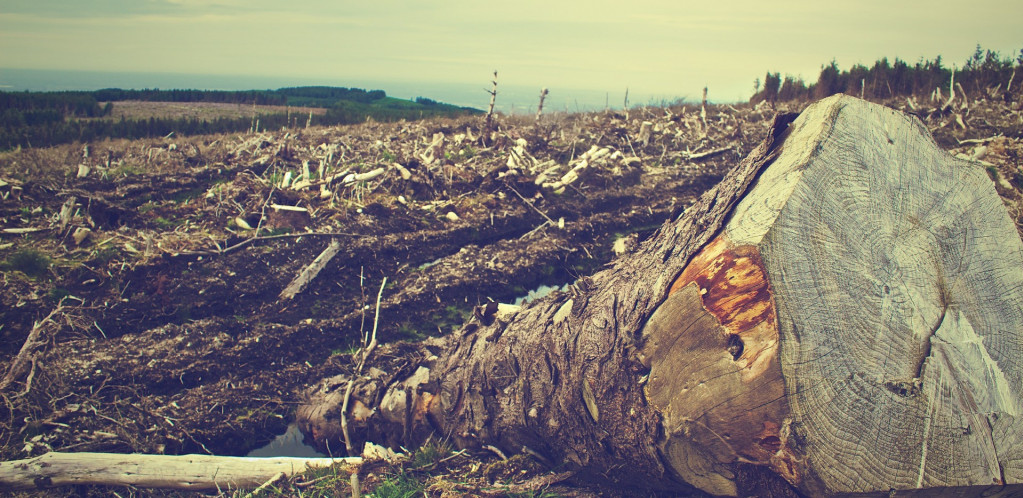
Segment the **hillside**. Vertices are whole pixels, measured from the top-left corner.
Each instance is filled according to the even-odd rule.
[[[215,91],[210,90],[110,89],[90,91],[38,92],[0,92],[0,150],[22,147],[38,147],[111,138],[147,138],[173,135],[177,136],[225,132],[273,130],[318,125],[352,124],[372,120],[387,122],[479,114],[480,110],[445,104],[421,96],[412,101],[390,97],[383,91],[336,87],[291,87],[274,90]]]
[[[352,369],[352,355],[379,312],[379,338],[392,343],[446,334],[487,301],[509,302],[542,285],[557,287],[593,272],[680,213],[762,139],[776,113],[797,112],[806,103],[764,101],[756,105],[650,108],[616,112],[501,118],[491,131],[480,117],[436,118],[421,121],[309,127],[268,132],[103,141],[0,153],[3,293],[0,315],[5,378],[0,457],[13,460],[54,450],[165,453],[245,454],[284,431],[310,382]],[[1023,115],[1019,104],[977,94],[950,103],[899,99],[886,104],[916,113],[945,150],[984,162],[1019,226],[1023,226]],[[513,466],[486,454],[432,462],[410,475],[433,490],[466,493],[523,483],[552,474],[522,455]],[[280,295],[333,240],[340,242],[337,254],[294,298]]]

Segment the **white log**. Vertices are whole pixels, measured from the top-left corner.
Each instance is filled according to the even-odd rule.
[[[308,209],[303,207],[286,205],[280,205],[275,203],[271,204],[271,208],[278,211],[306,212],[308,212]]]
[[[335,256],[339,252],[341,245],[339,239],[333,239],[327,247],[283,290],[279,296],[280,300],[289,300],[302,291]]]
[[[255,488],[281,472],[290,476],[312,468],[327,467],[336,463],[348,467],[362,464],[362,457],[338,458],[301,458],[287,457],[265,458],[200,455],[166,455],[51,452],[34,458],[0,463],[0,491],[8,491],[47,488],[72,485],[127,485],[148,488],[166,488],[196,490],[226,490],[242,488]]]

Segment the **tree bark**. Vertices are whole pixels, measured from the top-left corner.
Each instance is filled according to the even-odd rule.
[[[516,311],[489,304],[453,336],[420,345],[356,381],[348,415],[353,438],[409,446],[436,432],[469,449],[493,444],[507,453],[534,453],[587,479],[627,486],[721,495],[883,493],[923,489],[972,495],[998,490],[1023,491],[1023,426],[1020,422],[1023,354],[1023,243],[983,168],[941,152],[920,122],[890,109],[839,94],[809,106],[799,117],[781,116],[767,139],[684,215],[667,223],[629,258]],[[341,447],[339,418],[346,376],[321,381],[299,413],[300,428],[320,444]]]

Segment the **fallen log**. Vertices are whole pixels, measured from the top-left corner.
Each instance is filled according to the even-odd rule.
[[[356,466],[362,463],[362,458],[297,458],[291,457],[261,458],[202,455],[164,455],[52,452],[33,458],[14,461],[0,462],[0,491],[36,489],[73,485],[128,485],[146,488],[167,488],[193,490],[218,490],[222,491],[257,487],[281,473],[290,476],[311,468],[326,467],[339,463],[345,466]]]
[[[670,221],[627,258],[617,259],[609,268],[507,315],[488,305],[451,337],[427,343],[388,372],[379,368],[355,379],[348,425],[353,439],[411,447],[436,432],[464,448],[495,447],[504,452],[538,455],[587,482],[716,495],[771,495],[927,492],[977,495],[1000,491],[1023,493],[1023,332],[1023,243],[983,168],[940,151],[921,122],[891,109],[839,94],[810,106],[796,119],[780,116],[768,138],[681,218]],[[340,446],[340,389],[349,379],[339,376],[320,382],[299,412],[299,427],[322,445]]]
[[[336,255],[341,250],[341,245],[339,239],[332,239],[326,248],[308,265],[304,268],[302,272],[291,281],[279,295],[279,299],[283,301],[293,299],[296,295],[304,290],[308,285]]]

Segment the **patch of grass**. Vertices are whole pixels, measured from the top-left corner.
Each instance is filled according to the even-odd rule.
[[[373,492],[373,496],[380,498],[409,498],[421,495],[424,491],[425,485],[403,470],[401,472],[385,475],[382,481]]]
[[[439,329],[440,333],[446,333],[454,331],[461,327],[466,320],[472,316],[472,307],[466,304],[462,306],[452,304],[445,307],[444,311],[433,313],[430,317],[430,324]],[[429,333],[433,333],[432,328]]]
[[[50,258],[40,251],[30,248],[25,248],[17,251],[8,257],[7,261],[2,265],[5,270],[19,271],[32,278],[37,278],[43,275],[47,271],[51,264]]]
[[[112,260],[119,255],[118,249],[113,246],[107,246],[94,252],[92,259],[94,263],[104,264],[108,264]]]
[[[154,223],[161,229],[172,229],[178,226],[179,224],[178,222],[170,220],[161,216],[154,219]]]
[[[433,441],[431,440],[422,446],[413,454],[409,464],[414,469],[421,469],[431,467],[437,464],[443,459],[452,453],[452,448],[448,443],[441,441]]]
[[[130,164],[123,164],[117,168],[113,168],[110,172],[111,175],[117,177],[126,177],[139,175],[143,173],[143,169],[139,166]]]
[[[156,208],[157,204],[150,200],[139,206],[138,206],[137,210],[140,214],[144,214],[149,212]]]
[[[205,194],[206,189],[201,187],[198,187],[190,189],[178,193],[172,197],[172,200],[177,203],[186,204],[191,200],[199,197]]]
[[[997,182],[999,174],[998,169],[994,166],[987,166],[986,170],[991,180]]]
[[[404,322],[399,325],[398,332],[400,339],[414,341],[423,339],[425,335],[419,331],[416,327],[409,322]]]

